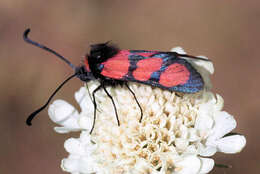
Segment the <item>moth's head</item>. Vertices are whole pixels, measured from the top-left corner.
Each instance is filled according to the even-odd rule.
[[[86,82],[91,81],[89,80],[94,80],[95,78],[93,75],[93,74],[87,66],[86,65],[84,66],[80,66],[76,68],[76,72],[75,72],[78,78],[83,81]]]
[[[119,49],[115,46],[109,42],[104,43],[96,44],[90,46],[91,48],[90,53],[87,57],[92,60],[89,61],[95,61],[93,62],[100,63],[106,61],[107,59],[112,57],[116,54],[118,53]]]

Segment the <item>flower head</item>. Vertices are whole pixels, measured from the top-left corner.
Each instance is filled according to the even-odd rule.
[[[94,109],[92,100],[87,90],[86,86],[82,87],[76,92],[75,97],[81,108],[80,113],[72,106],[66,102],[59,100],[54,102],[49,109],[49,114],[52,120],[62,126],[54,129],[60,133],[66,133],[72,131],[81,131],[80,138],[71,138],[66,141],[64,146],[69,155],[68,157],[62,160],[62,168],[66,171],[75,174],[83,173],[114,174],[146,174],[150,173],[155,174],[166,174],[170,173],[183,174],[201,174],[210,172],[214,165],[214,160],[209,158],[217,152],[232,153],[236,153],[242,150],[246,142],[245,137],[241,135],[235,135],[225,136],[233,130],[236,126],[236,122],[232,116],[223,110],[223,98],[210,92],[211,84],[208,76],[213,73],[214,69],[211,62],[199,61],[195,61],[194,65],[202,75],[206,83],[204,91],[194,94],[185,94],[180,96],[173,92],[149,86],[136,83],[129,83],[130,88],[134,91],[138,101],[141,105],[143,112],[143,118],[141,124],[139,121],[141,115],[140,110],[133,96],[126,87],[107,87],[108,92],[112,95],[117,107],[118,114],[121,126],[117,125],[114,109],[110,99],[102,89],[96,93],[96,98],[98,109],[96,122],[94,131],[90,136],[89,132],[92,126]],[[91,93],[98,85],[98,82],[91,81],[87,84]],[[179,48],[173,51],[179,51]]]

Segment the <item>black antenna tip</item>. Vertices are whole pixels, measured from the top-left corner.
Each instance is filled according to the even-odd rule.
[[[31,122],[34,116],[31,115],[27,118],[26,123],[29,127],[30,126],[33,124]]]
[[[32,126],[31,122],[27,121],[29,122],[26,122],[27,126]]]
[[[42,111],[40,110],[42,110],[47,106],[44,106],[39,109],[30,114],[27,119],[26,122],[27,125],[30,126],[33,124],[31,123],[35,116],[40,112]]]
[[[43,106],[36,110],[28,116],[27,121],[26,119],[26,124],[29,126],[33,125],[31,123],[31,122],[38,113],[39,113],[47,107],[51,100],[55,95],[68,81],[78,75],[76,74],[74,74],[72,75],[59,85],[58,87],[52,94],[49,98],[48,100]]]
[[[23,36],[24,39],[27,39],[28,37],[29,31],[30,33],[30,28],[29,28],[25,30]]]

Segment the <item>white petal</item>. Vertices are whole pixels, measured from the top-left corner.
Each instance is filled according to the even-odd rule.
[[[82,112],[87,113],[93,113],[94,107],[89,95],[92,93],[89,94],[86,88],[87,87],[81,87],[80,90],[75,93],[75,98],[76,100],[79,104]]]
[[[194,155],[188,155],[183,157],[183,160],[179,161],[176,162],[175,165],[176,168],[175,169],[177,174],[197,174],[199,171],[201,166],[201,162],[199,158]]]
[[[61,167],[64,171],[69,172],[73,174],[85,173],[88,174],[92,173],[96,173],[99,171],[97,165],[95,164],[97,164],[94,160],[94,158],[90,156],[86,156],[72,155],[70,154],[68,158],[62,160],[61,165]]]
[[[219,111],[222,110],[222,109],[224,105],[224,100],[220,95],[216,94],[216,99],[217,97],[216,101],[217,100],[215,107],[215,109]]]
[[[182,138],[187,139],[188,135],[189,131],[188,133],[188,128],[186,126],[182,125],[179,127],[180,133],[180,138]]]
[[[62,134],[69,133],[70,132],[79,131],[80,129],[71,128],[65,127],[54,127],[55,132]]]
[[[214,67],[212,62],[210,61],[198,60],[193,62],[198,66],[202,67],[208,72],[211,74],[215,73],[214,72]],[[196,56],[198,57],[206,59],[209,59],[207,57],[203,56]]]
[[[189,145],[189,141],[188,143],[187,139],[181,138],[176,138],[175,141],[176,149],[177,147],[178,151],[184,151],[187,147]]]
[[[67,152],[72,153],[70,154],[80,155],[84,155],[85,152],[84,147],[81,142],[77,139],[74,138],[70,138],[66,140],[64,144],[64,146]]]
[[[225,153],[237,153],[241,151],[245,146],[246,144],[246,140],[244,136],[240,135],[231,135],[233,136],[229,136],[222,138],[216,142],[218,150],[219,151]]]
[[[75,112],[77,112],[74,107],[65,101],[63,100],[55,100],[49,107],[48,112],[50,117],[52,121],[58,124],[61,124],[66,120],[71,117],[71,115]]]
[[[61,100],[55,100],[49,107],[48,112],[49,116],[53,122],[63,126],[64,127],[56,127],[54,128],[56,132],[61,133],[67,133],[71,131],[78,131],[80,128],[78,124],[78,120],[79,116],[78,111],[71,105],[65,101]]]
[[[217,151],[217,150],[216,146],[206,146],[202,144],[199,144],[198,151],[199,155],[207,157],[214,155]]]
[[[212,104],[211,105],[208,101],[207,103],[204,103],[199,106],[199,111],[198,112],[199,116],[207,117],[211,117],[212,114],[210,113],[213,109]],[[208,99],[208,96],[207,97]]]
[[[198,140],[199,140],[199,138],[197,129],[193,128],[189,128],[188,133],[189,131],[188,137],[189,135],[189,140],[190,142],[194,142]]]
[[[212,128],[213,124],[213,119],[207,116],[203,116],[199,115],[196,120],[195,124],[195,128],[201,131],[206,131]]]
[[[185,149],[187,150],[183,153],[192,154],[197,154],[198,152],[197,147],[194,145],[190,145]]]
[[[78,123],[81,128],[83,129],[90,130],[92,128],[93,120],[93,119],[87,116],[82,116],[82,114],[79,120],[79,123]]]
[[[80,141],[83,142],[85,143],[83,144],[92,144],[91,136],[88,131],[82,131],[80,135]]]
[[[81,158],[79,165],[80,171],[82,173],[88,173],[90,174],[95,173],[99,170],[98,169],[95,162],[94,163],[94,159],[90,157],[85,157]]]
[[[65,159],[62,160],[61,166],[63,170],[68,172],[75,173],[85,173],[87,174],[94,173],[98,170],[94,162],[91,158],[87,157],[80,157],[82,158],[76,157],[77,158],[70,156],[69,158]]]
[[[214,160],[209,158],[200,158],[201,162],[201,164],[202,164],[200,169],[199,174],[204,174],[208,173],[213,169],[214,165]]]
[[[178,47],[173,48],[172,47],[171,52],[177,52],[179,54],[186,54],[186,53],[182,47],[178,46]]]
[[[64,171],[74,173],[74,172],[78,172],[79,171],[78,162],[80,160],[76,159],[72,159],[68,158],[67,159],[63,159],[61,163],[61,167]]]
[[[208,142],[216,140],[222,137],[233,130],[236,126],[236,122],[233,116],[224,111],[219,111],[214,115],[215,125],[212,131],[214,133],[208,138]]]
[[[214,94],[212,92],[208,91],[203,91],[203,98],[198,100],[200,101],[200,102],[205,105],[205,104],[209,105],[207,104],[213,104],[213,106],[216,102],[216,99]]]

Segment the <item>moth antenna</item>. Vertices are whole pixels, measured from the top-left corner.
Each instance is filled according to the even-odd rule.
[[[29,31],[30,33],[30,28],[29,28],[25,30],[23,34],[23,37],[24,41],[35,46],[43,49],[55,55],[65,62],[75,71],[76,71],[76,66],[72,64],[69,60],[61,55],[55,51],[45,46],[34,41],[29,38],[28,37]]]
[[[28,116],[27,121],[26,119],[26,124],[29,126],[33,125],[31,123],[31,122],[37,114],[46,108],[52,99],[55,95],[63,86],[64,85],[70,80],[74,77],[78,75],[79,74],[74,73],[76,74],[74,74],[69,77],[59,85],[49,98],[45,104],[41,107]]]

